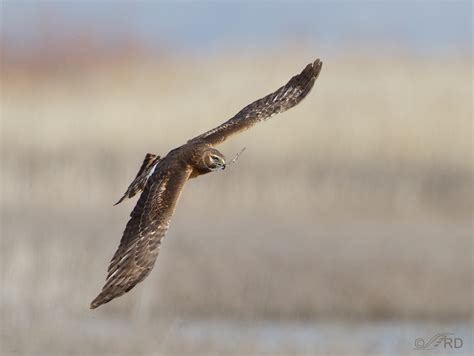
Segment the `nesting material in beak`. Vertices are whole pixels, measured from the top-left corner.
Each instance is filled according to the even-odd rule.
[[[236,155],[228,164],[230,167],[230,165],[235,163],[238,159],[241,154],[246,150],[246,147],[243,147],[241,151],[238,153]]]

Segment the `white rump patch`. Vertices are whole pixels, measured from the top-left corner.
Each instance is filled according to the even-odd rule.
[[[149,173],[148,174],[146,178],[148,179],[153,174],[155,170],[157,165],[159,162],[156,162],[153,166]]]

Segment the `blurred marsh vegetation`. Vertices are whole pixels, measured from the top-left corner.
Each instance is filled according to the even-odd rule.
[[[229,141],[219,148],[230,157],[244,146],[248,149],[231,169],[188,182],[155,268],[146,282],[94,314],[87,310],[88,302],[102,286],[107,264],[116,247],[134,201],[111,207],[135,174],[146,151],[161,154],[230,117],[248,103],[277,88],[315,56],[305,53],[269,61],[267,53],[252,57],[229,55],[210,59],[164,58],[149,62],[135,60],[77,71],[42,73],[14,68],[2,72],[2,282],[2,313],[9,326],[23,333],[22,318],[96,318],[100,313],[158,318],[177,314],[198,317],[298,319],[342,318],[470,318],[472,294],[472,194],[470,62],[460,59],[421,61],[415,58],[323,57],[325,67],[311,95],[299,106]]]

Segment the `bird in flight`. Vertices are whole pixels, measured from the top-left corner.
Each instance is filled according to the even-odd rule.
[[[111,260],[107,272],[106,282],[100,293],[89,305],[93,309],[124,294],[146,278],[155,264],[160,248],[161,241],[167,230],[179,197],[187,180],[211,172],[225,169],[226,163],[225,156],[214,147],[236,133],[249,129],[258,122],[264,121],[279,113],[286,111],[301,102],[311,90],[322,68],[322,62],[318,59],[305,67],[300,74],[293,76],[288,83],[272,93],[246,106],[233,117],[219,126],[192,139],[183,145],[171,151],[163,158],[153,154],[147,153],[137,175],[117,204],[142,192],[123,233],[119,246]]]

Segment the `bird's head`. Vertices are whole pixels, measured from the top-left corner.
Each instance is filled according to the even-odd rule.
[[[226,166],[226,161],[224,155],[217,150],[213,148],[209,148],[211,149],[206,150],[203,158],[204,164],[209,171],[223,170]]]

